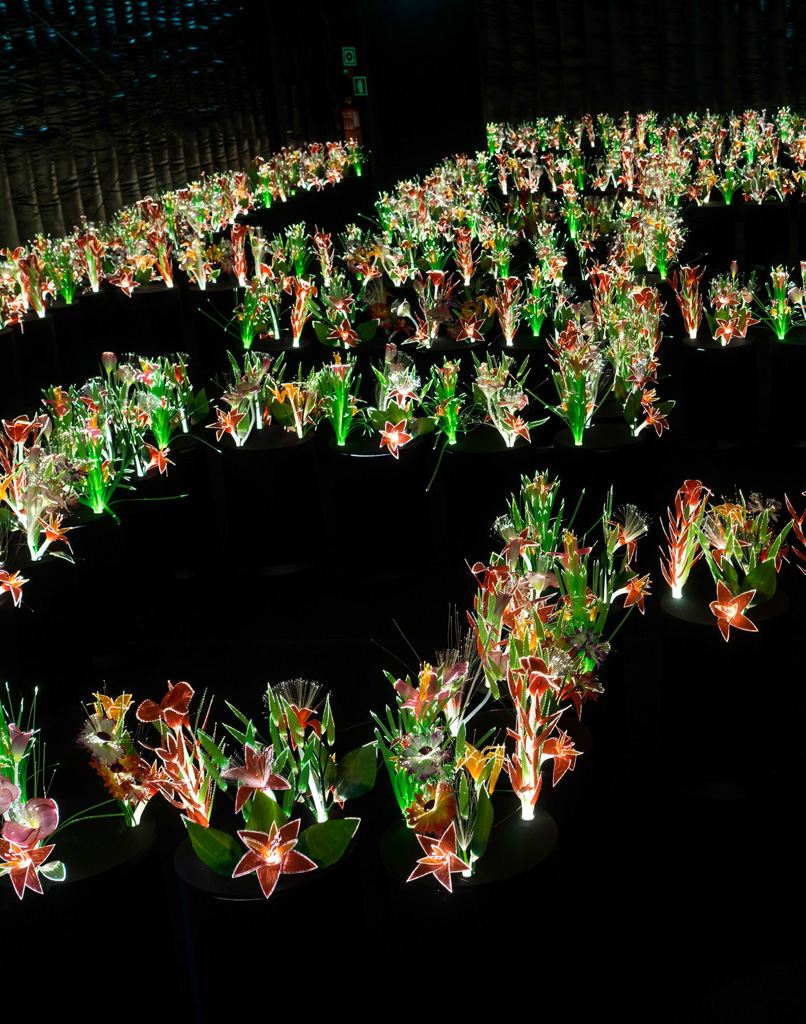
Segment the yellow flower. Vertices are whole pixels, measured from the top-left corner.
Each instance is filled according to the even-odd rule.
[[[466,752],[457,768],[465,767],[474,780],[478,782],[484,774],[488,764],[492,762],[492,766],[488,774],[489,794],[493,794],[499,776],[506,759],[504,745],[488,746],[479,751],[470,744],[466,742]]]

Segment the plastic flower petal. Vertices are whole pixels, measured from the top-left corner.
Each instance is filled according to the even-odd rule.
[[[290,788],[290,783],[283,777],[273,772],[274,753],[272,745],[259,751],[247,743],[244,747],[244,766],[233,764],[221,772],[221,777],[228,780],[237,781],[239,785],[236,798],[235,811],[239,813],[250,796],[256,791],[286,790]]]
[[[643,616],[644,612],[644,599],[650,593],[649,588],[651,584],[650,575],[648,574],[642,577],[635,577],[626,584],[627,596],[624,603],[624,609],[628,608],[635,604]]]
[[[0,775],[0,815],[5,814],[11,805],[20,795],[20,789],[7,777]]]
[[[42,895],[43,890],[37,874],[40,867],[54,849],[53,845],[46,846],[30,849],[25,848],[5,839],[0,839],[0,875],[8,874],[18,898],[22,900],[26,887]]]
[[[14,817],[5,821],[0,830],[2,839],[20,848],[30,849],[49,836],[57,828],[59,817],[58,807],[55,801],[49,798],[39,797],[28,800],[24,807],[14,810]]]
[[[451,826],[456,812],[456,800],[452,788],[448,783],[442,781],[429,785],[425,793],[415,795],[413,802],[405,810],[409,827],[419,834],[433,833],[437,836],[443,835],[449,825]]]
[[[148,699],[142,702],[136,710],[136,716],[139,722],[149,723],[159,720],[164,721],[169,728],[176,729],[188,723],[188,715],[189,705],[194,693],[193,689],[185,682],[180,682],[174,685],[168,682],[169,688],[168,692],[159,705]]]
[[[743,614],[748,605],[755,595],[756,591],[752,590],[745,592],[734,597],[728,587],[721,581],[717,582],[717,600],[710,603],[710,608],[718,620],[718,625],[726,642],[729,638],[730,626],[747,631],[757,631],[757,626]]]
[[[276,886],[281,874],[309,872],[317,867],[314,861],[293,849],[297,845],[300,823],[299,819],[292,819],[280,828],[273,822],[269,833],[239,829],[238,835],[249,849],[233,871],[233,878],[256,872],[265,897],[270,897]]]
[[[380,447],[387,446],[390,452],[395,458],[399,458],[398,448],[409,442],[413,436],[405,432],[406,423],[405,418],[396,424],[386,421],[384,430],[381,432],[382,438]]]
[[[452,892],[451,873],[470,870],[470,866],[456,855],[456,840],[454,824],[452,822],[439,840],[426,835],[416,836],[427,856],[418,860],[417,865],[407,881],[411,881],[432,873],[436,878],[448,891]]]
[[[567,770],[573,771],[579,752],[574,749],[573,742],[564,731],[557,737],[552,737],[543,744],[541,759],[550,757],[554,759],[552,784],[556,786]]]

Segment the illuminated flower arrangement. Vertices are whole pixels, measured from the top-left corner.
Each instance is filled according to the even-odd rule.
[[[150,748],[158,757],[153,765],[144,767],[149,787],[159,792],[180,812],[194,850],[204,864],[218,874],[234,878],[255,873],[265,897],[271,896],[282,874],[304,872],[331,865],[341,857],[359,826],[359,818],[342,817],[340,811],[346,800],[365,794],[374,784],[377,757],[373,743],[346,754],[337,764],[335,753],[335,730],[329,697],[321,702],[319,684],[297,679],[267,689],[268,735],[263,739],[252,721],[229,704],[239,726],[226,725],[243,753],[231,756],[205,727],[210,707],[200,724],[200,714],[191,722],[190,707],[194,692],[186,682],[171,685],[159,705],[147,699],[137,707],[138,722],[152,724],[159,734],[158,745]],[[236,786],[234,810],[248,827],[236,830],[236,835],[210,824],[215,790],[225,792],[232,783]],[[301,830],[300,811],[311,813],[315,822]],[[123,771],[130,766],[121,758],[110,765],[110,771]],[[117,778],[106,783],[114,793]]]
[[[528,358],[517,366],[512,356],[503,353],[498,359],[490,354],[484,362],[479,362],[474,353],[475,378],[473,384],[473,397],[475,405],[484,423],[488,423],[497,430],[508,448],[512,448],[519,438],[530,442],[530,430],[546,421],[546,419],[528,422],[518,414],[527,407],[529,399],[525,389],[525,378],[528,373]]]
[[[803,307],[806,294],[804,286],[804,274],[806,263],[800,262],[801,287],[796,286],[785,267],[778,266],[770,270],[770,282],[766,285],[767,301],[756,300],[760,321],[766,323],[779,341],[784,341],[791,330],[806,326],[806,312]]]
[[[799,540],[802,523],[787,500],[792,519],[776,533],[775,526],[781,507],[780,503],[753,492],[747,500],[740,491],[734,500],[724,499],[718,504],[711,501],[712,493],[700,481],[690,480],[685,482],[676,496],[674,510],[668,509],[667,549],[662,552],[662,571],[675,599],[680,599],[693,565],[703,557],[717,586],[717,598],[710,605],[724,639],[728,641],[731,627],[754,632],[758,628],[744,612],[774,597],[778,573],[789,549],[782,544],[792,529]]]
[[[396,693],[395,706],[375,717],[377,743],[406,825],[417,834],[426,856],[418,861],[409,881],[431,873],[450,891],[453,872],[470,875],[488,843],[494,816],[491,798],[504,771],[528,821],[534,816],[546,765],[550,762],[554,786],[574,767],[579,753],[561,720],[570,707],[580,716],[585,702],[602,692],[596,675],[610,649],[604,633],[616,599],[624,597],[623,609],[637,608],[643,613],[650,580],[632,568],[638,540],[646,533],[648,520],[631,505],[614,515],[609,495],[602,515],[604,548],[597,557],[564,522],[564,504],[557,502],[559,482],[541,474],[523,479],[520,496],[511,500],[509,513],[495,524],[505,549],[471,568],[479,583],[468,634],[460,636],[431,663],[422,663],[415,681],[386,674]],[[508,709],[505,736],[491,740],[492,730],[471,732],[473,720],[488,703],[504,698]]]
[[[754,301],[755,273],[751,273],[746,282],[742,282],[737,263],[732,262],[729,274],[717,275],[710,283],[708,295],[711,308],[705,307],[704,314],[714,339],[726,347],[733,338],[746,338],[748,328],[758,323],[758,319],[752,316],[750,311]]]
[[[55,847],[50,840],[59,826],[59,809],[54,799],[36,795],[43,783],[43,749],[35,728],[36,692],[29,711],[25,714],[22,701],[14,708],[6,685],[7,705],[0,701],[0,823],[0,878],[8,876],[18,898],[23,899],[26,889],[42,894],[41,875],[52,881],[63,881],[67,871],[62,861],[48,860]]]
[[[381,367],[372,366],[376,379],[375,403],[362,411],[362,416],[369,428],[381,434],[380,448],[386,447],[395,458],[399,458],[399,449],[430,426],[425,416],[415,418],[415,410],[420,401],[421,381],[415,370],[412,359],[393,344],[387,344],[383,363]]]

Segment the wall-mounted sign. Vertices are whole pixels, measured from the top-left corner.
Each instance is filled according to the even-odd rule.
[[[353,88],[353,93],[355,97],[368,96],[367,81],[365,76],[353,76],[352,80]]]
[[[356,52],[355,47],[342,47],[342,62],[344,67],[352,67],[356,66]]]

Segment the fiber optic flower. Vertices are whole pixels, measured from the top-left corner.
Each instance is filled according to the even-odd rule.
[[[30,849],[53,833],[58,824],[59,814],[57,803],[49,798],[39,797],[29,799],[24,806],[16,805],[9,811],[0,831],[2,839],[18,847]]]
[[[265,897],[270,897],[276,886],[281,874],[300,873],[314,870],[317,866],[313,860],[295,850],[300,826],[300,819],[293,819],[278,829],[276,822],[272,823],[269,833],[239,829],[238,836],[249,849],[233,871],[233,878],[255,872]]]
[[[39,868],[54,849],[54,845],[39,847],[32,849],[25,848],[0,837],[0,875],[8,874],[18,898],[22,900],[26,887],[37,893],[44,893],[38,875]]]
[[[124,747],[117,741],[115,720],[94,714],[87,719],[77,737],[78,744],[85,748],[93,757],[106,765],[112,765],[125,755]]]
[[[412,435],[406,433],[405,428],[408,422],[404,419],[395,424],[386,420],[384,429],[381,433],[382,437],[381,443],[381,447],[387,446],[389,451],[395,458],[399,457],[398,449],[407,443],[412,439]]]
[[[259,750],[246,743],[244,747],[244,765],[232,764],[221,772],[221,777],[227,780],[238,781],[238,787],[235,808],[236,813],[240,813],[245,803],[253,793],[260,791],[287,790],[291,784],[283,777],[273,772],[274,751],[272,745]]]
[[[0,815],[4,815],[8,810],[12,804],[20,796],[20,789],[6,776],[0,775]]]
[[[186,682],[180,682],[174,685],[168,682],[169,688],[168,692],[159,705],[149,699],[142,702],[136,710],[136,716],[139,722],[149,723],[162,720],[170,729],[176,729],[188,724],[188,710],[194,691]]]
[[[423,835],[418,835],[418,839],[427,856],[418,860],[417,865],[407,881],[411,881],[429,874],[433,874],[443,887],[452,892],[451,874],[462,871],[469,871],[471,866],[456,855],[456,837],[453,821],[439,840]]]
[[[402,740],[404,751],[400,757],[400,764],[408,773],[421,781],[427,781],[439,773],[441,768],[450,760],[450,751],[442,747],[445,736],[443,729],[435,728],[424,734],[409,734],[404,736]]]
[[[731,593],[729,589],[721,580],[717,582],[717,600],[710,603],[710,608],[718,620],[718,625],[726,642],[729,638],[730,626],[747,631],[757,631],[757,626],[743,614],[748,605],[756,594],[755,590],[747,591],[735,597]]]
[[[425,793],[418,793],[405,811],[408,826],[418,834],[432,833],[436,836],[441,836],[454,819],[456,812],[456,799],[452,788],[448,783],[440,781],[434,785],[429,785]]]
[[[642,577],[635,577],[629,581],[626,585],[627,596],[624,604],[625,609],[630,607],[636,605],[641,614],[644,615],[644,598],[650,593],[649,588],[651,584],[650,575],[648,574]]]
[[[573,741],[569,738],[567,733],[563,732],[559,736],[553,737],[544,742],[541,754],[541,760],[550,757],[554,760],[552,783],[555,787],[567,770],[574,770],[576,760],[580,753],[574,749]]]

